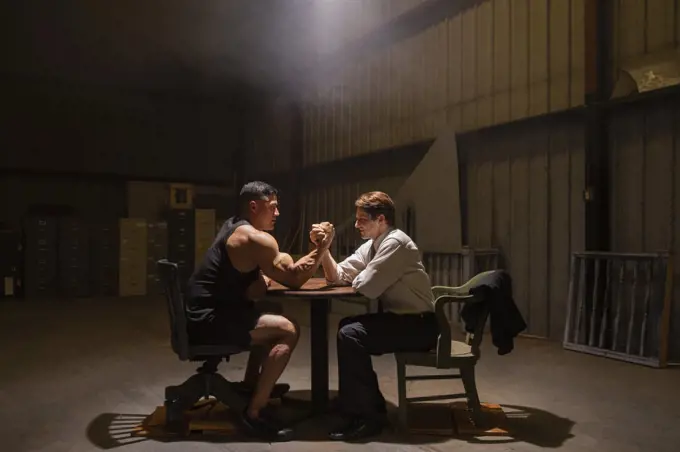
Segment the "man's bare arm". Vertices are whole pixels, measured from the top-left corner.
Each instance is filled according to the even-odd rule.
[[[274,280],[285,286],[292,288],[299,288],[313,276],[320,265],[322,256],[328,245],[324,242],[316,246],[309,254],[294,262],[290,255],[280,252],[276,240],[270,235],[266,233],[257,233],[251,236],[251,244],[253,251],[253,256],[264,274]]]
[[[322,255],[321,264],[323,268],[325,277],[328,282],[337,282],[339,277],[338,273],[337,264],[330,252],[330,250],[326,250]]]

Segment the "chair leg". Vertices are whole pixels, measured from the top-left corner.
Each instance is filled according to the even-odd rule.
[[[473,366],[465,367],[460,369],[461,378],[463,383],[466,395],[468,409],[471,415],[471,418],[475,425],[481,425],[482,421],[482,414],[481,405],[476,387],[475,370]]]
[[[405,432],[408,428],[408,406],[406,388],[406,367],[405,362],[401,359],[397,358],[397,376],[398,398],[398,417],[400,428]]]

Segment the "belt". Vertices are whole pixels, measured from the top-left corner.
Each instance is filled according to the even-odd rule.
[[[435,314],[434,312],[430,311],[411,311],[407,310],[393,309],[395,310],[383,311],[378,311],[378,313],[391,313],[401,315],[418,315],[422,317],[429,316],[434,316]]]
[[[421,315],[423,316],[431,314],[434,315],[434,311],[413,311],[397,309],[392,309],[388,311],[396,314],[407,315]],[[385,313],[383,301],[380,299],[378,299],[377,313]]]

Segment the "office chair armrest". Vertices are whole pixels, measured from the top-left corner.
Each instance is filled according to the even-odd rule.
[[[448,295],[444,294],[438,296],[435,300],[435,313],[439,328],[439,335],[437,343],[437,367],[447,361],[451,358],[451,340],[452,342],[451,326],[445,312],[446,305],[453,303],[472,303],[481,301],[478,296],[466,294],[454,295]],[[435,288],[448,289],[453,289],[439,286]]]
[[[433,286],[431,289],[435,300],[442,296],[446,296],[457,297],[469,295],[469,287],[465,286],[454,287],[446,286]]]

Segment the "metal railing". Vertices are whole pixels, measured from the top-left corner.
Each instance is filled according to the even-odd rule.
[[[461,251],[456,253],[437,253],[429,252],[423,253],[423,264],[430,277],[432,286],[437,285],[453,287],[462,285],[478,273],[499,268],[500,254],[499,249],[475,249],[464,246]],[[464,332],[464,326],[461,316],[462,305],[457,303],[449,303],[447,315],[452,326]]]
[[[463,247],[462,251],[455,253],[445,253],[427,252],[423,253],[423,263],[430,277],[432,285],[455,286],[462,285],[475,275],[481,272],[498,268],[500,253],[498,249],[475,249],[467,247]]]
[[[566,349],[659,368],[666,367],[668,358],[668,344],[673,286],[673,269],[671,256],[668,252],[648,253],[577,252],[572,254],[563,347]]]

